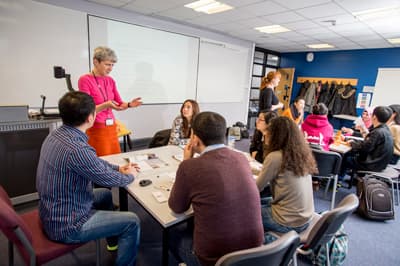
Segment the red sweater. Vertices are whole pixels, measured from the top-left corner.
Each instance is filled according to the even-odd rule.
[[[329,150],[329,146],[333,141],[333,135],[334,133],[332,125],[329,122],[326,115],[317,115],[311,114],[307,116],[302,125],[302,130],[307,136],[306,138],[309,143],[313,143],[321,145],[325,150]]]
[[[174,185],[169,198],[169,206],[175,212],[180,213],[187,210],[192,205],[194,212],[194,251],[203,265],[214,265],[218,258],[230,252],[247,248],[260,246],[263,242],[263,229],[259,193],[247,159],[241,154],[226,148],[221,148],[209,151],[197,158],[193,158],[182,162],[178,169]]]

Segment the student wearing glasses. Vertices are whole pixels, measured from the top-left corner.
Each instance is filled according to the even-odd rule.
[[[278,117],[277,113],[272,111],[268,111],[259,114],[257,119],[256,122],[256,129],[253,136],[250,146],[250,151],[251,157],[258,161],[258,162],[262,163],[265,157],[264,150],[266,147],[266,141],[265,137],[268,125],[271,120],[272,119]]]

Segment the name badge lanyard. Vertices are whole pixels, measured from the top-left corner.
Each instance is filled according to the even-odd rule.
[[[95,75],[93,71],[92,72],[93,76],[97,85],[98,90],[99,90],[102,95],[103,99],[104,102],[108,101],[108,95],[105,84],[104,85],[104,93],[103,90],[101,88],[99,81],[98,81],[96,76]],[[112,118],[107,118],[107,120],[110,119]],[[112,108],[108,108],[106,109],[110,109]]]

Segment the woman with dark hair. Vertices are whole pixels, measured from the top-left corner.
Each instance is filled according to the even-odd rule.
[[[264,232],[273,231],[285,233],[291,230],[301,232],[307,228],[314,212],[314,206],[311,174],[315,172],[316,168],[316,163],[310,149],[297,126],[293,121],[286,117],[282,116],[271,120],[267,130],[268,145],[266,150],[267,154],[263,164],[263,167],[256,181],[259,191],[262,191],[269,183],[273,197],[262,198],[262,215],[264,228]]]
[[[274,92],[275,88],[279,84],[281,77],[281,73],[278,71],[271,71],[266,75],[268,76],[263,77],[261,81],[259,101],[259,112],[272,111],[274,111],[284,106],[279,100],[275,94]]]
[[[266,140],[265,135],[267,132],[267,127],[271,119],[275,118],[278,116],[276,112],[270,111],[266,112],[264,112],[259,114],[257,119],[256,122],[256,129],[253,136],[250,146],[250,151],[251,157],[261,163],[264,161],[264,152],[263,152],[266,147]]]
[[[303,98],[299,97],[297,97],[293,103],[286,109],[282,112],[282,116],[285,116],[289,118],[294,121],[297,125],[301,125],[303,121],[304,115],[304,111],[305,101]]]
[[[308,115],[303,123],[301,127],[305,138],[307,142],[319,145],[325,150],[329,150],[329,145],[334,142],[333,137],[334,132],[333,127],[329,122],[327,117],[328,113],[328,109],[324,103],[319,103],[314,105],[312,110],[312,114]]]
[[[187,143],[182,143],[190,137],[191,129],[191,123],[194,116],[200,112],[199,105],[195,100],[187,99],[189,100],[185,100],[180,109],[180,115],[175,118],[173,122],[169,141],[168,145],[184,145]]]
[[[393,112],[393,113],[387,124],[392,134],[393,138],[394,149],[392,158],[390,164],[397,164],[398,161],[400,157],[400,105],[398,104],[392,104],[394,105],[389,105],[389,107]]]

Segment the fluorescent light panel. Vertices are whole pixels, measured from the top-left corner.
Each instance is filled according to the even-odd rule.
[[[390,38],[392,39],[387,39],[390,43],[395,44],[400,44],[400,38]]]
[[[371,9],[352,13],[355,17],[362,21],[367,20],[373,19],[390,17],[395,16],[399,16],[400,14],[400,7],[398,6],[390,6],[392,7],[387,7],[381,8]]]
[[[272,34],[277,33],[279,33],[291,31],[291,30],[279,25],[269,25],[271,26],[256,27],[255,29],[261,32]]]
[[[233,7],[226,4],[222,3],[212,0],[198,0],[200,1],[193,2],[189,4],[186,4],[185,7],[194,9],[194,10],[198,12],[202,12],[208,14],[212,14],[221,12],[233,9]]]
[[[321,44],[312,44],[306,45],[307,47],[315,49],[321,49],[330,48],[334,48],[334,46],[329,44],[323,43]]]

